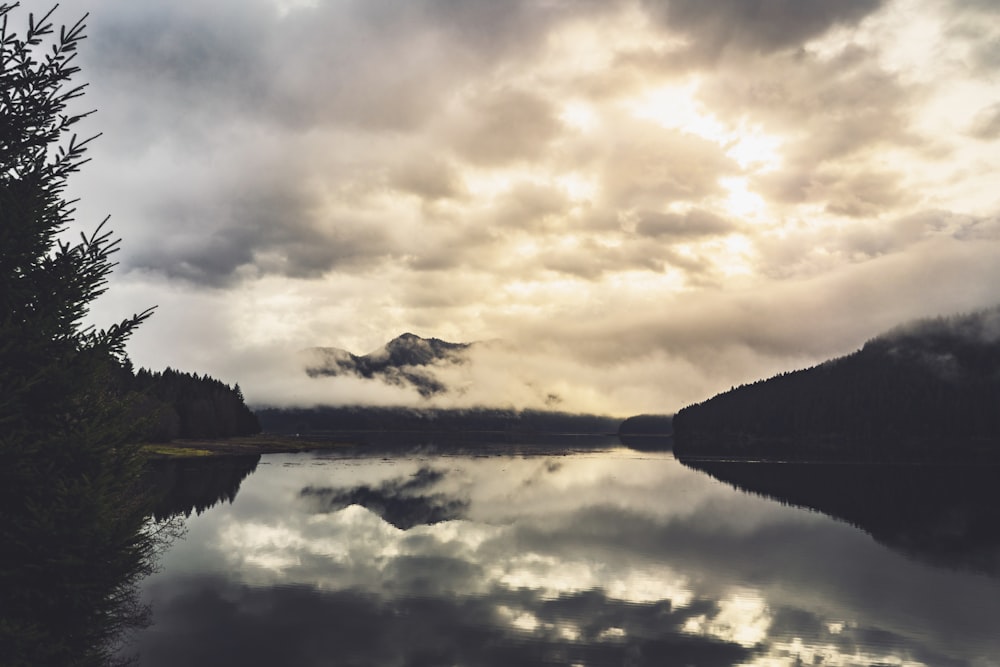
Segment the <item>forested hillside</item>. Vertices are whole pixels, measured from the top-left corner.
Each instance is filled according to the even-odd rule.
[[[869,341],[857,352],[812,368],[784,374],[725,392],[707,401],[682,409],[674,418],[675,451],[680,455],[729,455],[771,458],[837,458],[843,456],[865,459],[937,459],[959,456],[1000,456],[1000,306],[968,315],[920,321],[900,327]]]

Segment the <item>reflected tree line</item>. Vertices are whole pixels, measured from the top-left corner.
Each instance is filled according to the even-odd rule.
[[[139,601],[138,583],[155,570],[158,554],[183,533],[183,518],[235,499],[243,480],[255,470],[260,455],[219,457],[208,460],[166,459],[148,461],[144,468],[117,468],[109,475],[57,472],[55,465],[34,475],[20,474],[18,487],[4,486],[4,513],[0,528],[4,556],[0,576],[0,664],[7,666],[128,664],[128,651],[120,650],[132,632],[148,626],[151,611]],[[115,472],[132,481],[122,485],[111,479]],[[21,502],[13,501],[11,494],[24,494]],[[79,456],[66,466],[80,464]],[[13,481],[13,475],[4,475],[6,483]]]
[[[862,529],[879,542],[903,554],[932,565],[1000,576],[1000,488],[995,484],[1000,467],[978,465],[881,465],[818,463],[756,463],[721,461],[687,461],[686,465],[746,492],[762,495],[790,505],[816,510]]]
[[[149,462],[147,473],[148,487],[154,500],[151,511],[153,519],[158,522],[165,522],[179,516],[188,517],[193,513],[199,514],[220,503],[234,501],[244,479],[255,471],[260,459],[260,454],[210,457],[206,459],[156,459]]]

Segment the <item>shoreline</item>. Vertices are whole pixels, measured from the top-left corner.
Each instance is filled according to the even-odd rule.
[[[211,439],[177,439],[163,443],[144,443],[142,449],[150,459],[173,459],[215,457],[297,452],[326,449],[334,449],[355,446],[359,443],[311,438],[307,439],[288,435],[261,433],[256,435]]]

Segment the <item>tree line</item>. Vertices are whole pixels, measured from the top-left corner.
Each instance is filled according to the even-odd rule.
[[[956,456],[989,457],[1000,453],[1000,307],[966,315],[917,322],[872,339],[855,353],[806,369],[787,373],[736,388],[678,412],[674,419],[675,450],[681,455],[727,455],[796,458],[835,458],[846,455],[863,459],[938,459]]]
[[[130,378],[124,378],[129,390],[135,397],[134,412],[140,440],[152,442],[161,442],[179,438],[220,438],[258,433],[261,429],[256,416],[246,405],[239,384],[231,386],[205,374],[181,372],[168,367],[162,373],[141,368]]]
[[[262,408],[257,413],[263,426],[270,432],[294,434],[318,434],[328,431],[422,431],[548,433],[604,434],[617,432],[618,420],[604,416],[530,410],[498,409],[486,408],[448,409],[360,406],[326,406],[311,408]]]

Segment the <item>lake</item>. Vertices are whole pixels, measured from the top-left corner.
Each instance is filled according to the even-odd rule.
[[[1000,561],[996,523],[966,506],[989,502],[977,490],[965,505],[944,500],[954,490],[929,487],[924,468],[896,491],[893,483],[910,472],[837,470],[829,480],[813,469],[769,469],[758,481],[743,467],[696,470],[679,463],[670,452],[635,451],[605,438],[466,447],[355,448],[306,454],[270,455],[210,474],[174,470],[174,512],[187,508],[186,532],[162,557],[160,571],[143,582],[142,595],[153,611],[152,625],[135,636],[127,651],[140,654],[140,665],[762,665],[1000,665]],[[186,473],[198,477],[194,483],[179,483]],[[934,492],[943,499],[916,503]],[[983,486],[975,478],[961,488]]]

